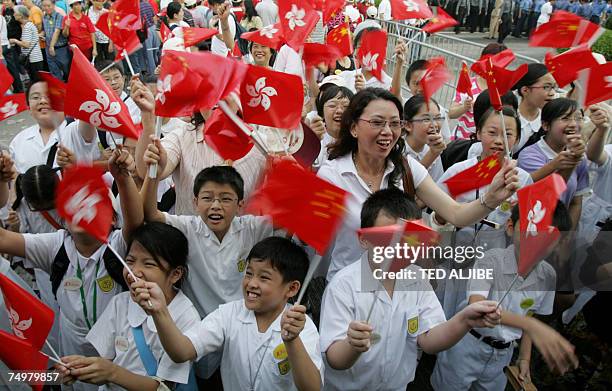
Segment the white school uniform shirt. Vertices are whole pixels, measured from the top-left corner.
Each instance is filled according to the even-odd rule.
[[[327,149],[329,145],[336,141],[336,139],[326,132],[321,140],[321,149],[319,154],[317,158],[313,164],[313,167],[318,168],[326,161],[328,160],[328,149]]]
[[[533,313],[544,315],[552,314],[556,287],[556,273],[553,267],[545,261],[540,261],[525,278],[519,276],[517,281],[511,291],[502,303],[503,309],[510,312],[523,316]],[[468,280],[466,303],[470,296],[475,295],[483,296],[488,300],[499,301],[504,295],[518,271],[514,244],[504,248],[498,248],[487,251],[482,258],[476,260],[474,269],[488,269],[493,270],[493,280],[478,279]],[[493,328],[480,328],[475,330],[482,335],[506,342],[513,341],[520,338],[523,330],[507,326],[500,325]]]
[[[146,343],[157,361],[157,371],[156,376],[164,380],[176,383],[187,384],[191,362],[175,363],[166,353],[159,339],[153,318],[145,313],[140,306],[131,299],[130,292],[122,292],[113,298],[87,336],[87,340],[93,345],[101,356],[137,375],[148,376],[135,342],[132,328],[141,326]],[[189,299],[179,290],[174,298],[168,305],[168,310],[174,322],[179,330],[185,331],[200,323],[200,318],[195,308]],[[100,390],[123,390],[123,388],[112,383],[100,386]]]
[[[471,243],[474,237],[475,227],[479,230],[478,240],[476,244],[487,245],[487,249],[506,246],[505,225],[511,214],[511,204],[517,202],[517,196],[515,192],[507,202],[501,204],[485,218],[488,220],[503,225],[500,229],[496,230],[490,226],[478,223],[464,227],[457,232],[457,243]],[[479,157],[472,157],[472,158],[456,163],[447,169],[439,179],[438,184],[442,190],[448,194],[448,188],[443,182],[460,172],[465,170],[479,163]],[[522,169],[517,167],[520,188],[530,185],[533,181],[529,173]],[[476,189],[455,197],[457,202],[464,203],[472,202],[478,198]],[[484,194],[488,191],[490,186],[486,185],[478,189],[478,195]]]
[[[287,45],[283,45],[278,52],[275,61],[274,59],[273,69],[274,71],[297,75],[304,79],[304,65],[301,56],[292,48]]]
[[[444,171],[442,161],[439,155],[430,166],[431,167],[427,168],[429,174],[435,182],[443,175]],[[406,141],[405,146],[405,155],[410,156],[420,162],[421,162],[429,150],[430,149],[429,145],[425,144],[423,148],[420,152],[416,152]]]
[[[327,276],[328,282],[336,272],[358,259],[364,251],[357,238],[356,230],[360,228],[360,216],[362,205],[372,192],[366,184],[357,173],[351,154],[331,160],[324,161],[317,174],[321,178],[345,190],[351,195],[345,207],[347,210],[341,226],[337,232],[331,255],[331,264]],[[420,163],[409,155],[407,159],[413,178],[414,188],[417,189],[424,179],[428,176],[428,172]],[[389,177],[395,166],[390,161],[383,175],[381,189],[389,187]],[[404,189],[400,178],[399,188]]]
[[[417,337],[446,320],[440,304],[428,281],[420,278],[419,266],[412,265],[407,268],[415,272],[417,278],[410,280],[397,280],[392,299],[377,280],[373,278],[366,252],[361,259],[349,265],[337,273],[328,285],[323,295],[321,311],[320,334],[321,352],[325,355],[330,346],[335,342],[346,338],[349,323],[354,320],[366,319],[373,301],[377,301],[372,310],[370,323],[381,337],[379,341],[371,346],[370,350],[362,354],[355,364],[347,370],[334,370],[326,362],[324,386],[324,390],[358,391],[363,390],[405,390],[408,383],[413,380],[417,364]],[[373,283],[378,287],[376,291],[364,287]]]
[[[589,161],[589,171],[592,175],[593,181],[593,194],[589,197],[583,199],[583,206],[580,221],[579,231],[584,239],[588,242],[592,242],[601,229],[596,224],[612,216],[612,193],[610,190],[612,187],[612,144],[608,144],[604,146],[604,152],[606,156],[605,162],[599,166],[595,163]]]
[[[521,126],[521,134],[519,142],[513,147],[513,152],[520,150],[527,142],[531,135],[538,132],[541,126],[541,109],[537,116],[534,120],[530,121],[523,117],[519,111],[519,115]]]
[[[247,309],[243,300],[237,300],[220,306],[217,310],[210,314],[197,325],[185,333],[192,343],[197,353],[198,359],[207,354],[214,352],[222,351],[221,374],[224,389],[228,391],[236,391],[249,390],[252,385],[255,391],[288,391],[297,389],[293,381],[293,374],[291,370],[285,371],[288,358],[281,352],[283,343],[281,337],[280,314],[263,334],[259,332],[254,312]],[[323,365],[319,346],[319,334],[312,320],[306,315],[306,324],[299,336],[311,360],[318,370],[322,372]],[[258,375],[256,376],[258,366],[260,367]]]
[[[185,293],[193,302],[199,313],[203,317],[213,312],[222,304],[239,299],[243,297],[241,284],[246,266],[246,258],[252,247],[263,239],[273,235],[273,228],[268,218],[248,215],[235,217],[221,243],[213,232],[204,222],[200,216],[177,216],[164,213],[166,223],[173,226],[182,231],[189,241],[188,265],[189,269],[188,277],[184,284],[183,289]]]
[[[26,253],[26,267],[40,268],[50,274],[52,269],[53,260],[63,243],[70,262],[63,279],[57,291],[57,299],[60,309],[60,351],[60,355],[67,355],[78,354],[88,356],[97,356],[96,350],[87,341],[85,337],[89,331],[84,316],[82,301],[78,287],[77,266],[77,261],[82,271],[84,295],[90,324],[93,320],[93,300],[94,284],[97,284],[96,316],[100,316],[112,298],[121,291],[121,287],[108,275],[102,257],[107,247],[105,243],[89,257],[84,257],[79,253],[71,236],[64,230],[59,230],[55,233],[41,234],[24,234]],[[121,230],[115,230],[109,236],[109,243],[121,256],[125,256],[127,249]],[[97,262],[99,262],[98,273],[94,276]]]
[[[365,81],[365,88],[382,88],[386,90],[390,90],[392,82],[392,78],[384,71],[382,71],[382,82],[373,76],[369,79]],[[356,93],[355,84],[355,79],[357,72],[361,73],[362,72],[361,68],[356,70],[344,71],[338,75],[344,79],[343,85],[350,89],[352,92]]]

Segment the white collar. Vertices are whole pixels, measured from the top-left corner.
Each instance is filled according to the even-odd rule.
[[[336,159],[338,165],[338,169],[341,174],[351,173],[358,177],[358,175],[355,164],[352,158],[352,153],[350,153]],[[394,168],[394,164],[390,161],[388,161],[387,165],[384,172],[383,180],[392,172]]]
[[[240,307],[240,309],[236,316],[237,320],[245,324],[256,324],[256,318],[253,310],[249,310],[246,306],[243,298],[238,304]],[[284,311],[283,310],[275,319],[266,331],[266,333],[271,330],[272,331],[280,332],[281,330],[280,322]],[[286,303],[285,309],[290,306]]]
[[[157,332],[152,316],[147,315],[141,307],[131,299],[130,292],[123,292],[127,295],[128,307],[127,316],[129,327],[137,327],[141,325],[146,321],[148,329],[154,332]],[[172,319],[176,321],[184,311],[188,309],[190,302],[180,289],[167,307]]]

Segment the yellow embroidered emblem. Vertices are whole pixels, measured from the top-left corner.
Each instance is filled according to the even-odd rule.
[[[273,351],[273,355],[276,360],[283,360],[287,358],[287,352],[284,343],[280,343]]]
[[[291,369],[291,366],[289,361],[288,358],[278,363],[277,366],[278,366],[280,375],[285,375],[289,373]]]
[[[419,327],[418,316],[417,316],[408,320],[408,326],[407,324],[408,332],[411,334],[413,334],[417,332]]]
[[[239,273],[243,273],[245,271],[247,262],[246,261],[245,259],[240,259],[237,263],[237,269]]]
[[[106,275],[96,280],[99,287],[103,292],[107,293],[111,291],[114,287],[115,283],[113,279],[108,275]]]

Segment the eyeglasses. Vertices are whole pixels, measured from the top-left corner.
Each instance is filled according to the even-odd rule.
[[[401,120],[390,120],[390,121],[378,119],[371,119],[371,120],[359,118],[358,121],[363,121],[369,123],[371,128],[377,130],[383,130],[388,123],[390,130],[399,130],[405,126],[405,121]]]
[[[212,205],[215,201],[219,201],[220,204],[224,206],[230,206],[237,200],[236,198],[228,197],[221,197],[221,198],[206,196],[204,196],[200,198],[201,202],[206,205]]]
[[[335,111],[339,108],[341,108],[344,112],[349,106],[349,104],[347,103],[343,104],[338,102],[329,102],[331,103],[326,103],[323,107],[325,108],[323,109],[328,109],[334,111]]]
[[[421,123],[425,125],[431,125],[432,121],[434,121],[439,124],[443,122],[446,118],[442,116],[437,116],[435,117],[429,117],[414,119],[408,121],[410,122],[417,123]]]
[[[557,87],[555,85],[545,84],[547,85],[537,86],[530,86],[529,88],[533,89],[534,88],[542,88],[544,92],[549,92],[553,90],[556,90]]]
[[[560,118],[559,120],[563,122],[569,122],[573,120],[577,122],[578,123],[584,123],[585,121],[585,120],[584,116],[580,114],[578,114],[571,116],[571,115]]]

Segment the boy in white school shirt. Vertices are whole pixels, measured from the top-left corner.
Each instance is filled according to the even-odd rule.
[[[458,390],[479,389],[497,391],[505,390],[507,379],[503,369],[510,364],[513,353],[515,341],[520,340],[520,350],[518,355],[519,379],[530,383],[530,363],[532,343],[534,343],[551,369],[562,374],[572,368],[576,368],[578,363],[573,346],[554,330],[531,316],[533,313],[547,315],[552,314],[555,297],[556,281],[556,273],[553,267],[545,261],[538,262],[525,278],[521,277],[501,304],[503,308],[499,325],[491,329],[474,329],[453,347],[446,351],[439,353],[431,380],[434,390]],[[465,304],[472,305],[483,300],[501,300],[517,273],[520,241],[519,212],[518,205],[513,208],[508,232],[514,243],[506,248],[496,248],[486,252],[483,258],[475,260],[475,269],[487,269],[493,271],[492,279],[469,280]],[[554,213],[552,225],[558,228],[563,238],[571,228],[571,220],[565,205],[559,201]]]
[[[261,391],[320,390],[321,384],[322,359],[318,346],[319,336],[314,324],[305,313],[305,307],[301,305],[288,306],[287,301],[297,294],[308,270],[308,257],[303,249],[287,238],[269,237],[256,244],[247,257],[247,269],[242,282],[243,299],[224,304],[185,334],[178,329],[170,317],[164,301],[164,297],[156,284],[143,281],[134,282],[131,287],[137,294],[136,299],[144,310],[153,317],[162,345],[170,357],[176,362],[194,360],[212,352],[222,351],[221,375],[224,389],[228,391],[256,390]],[[152,301],[152,308],[148,305],[147,300]]]
[[[420,278],[419,267],[413,264],[407,268],[417,274],[415,279],[374,281],[373,272],[377,266],[373,261],[372,247],[362,242],[369,247],[361,259],[339,271],[333,278],[327,287],[323,297],[320,328],[321,336],[321,348],[326,362],[324,390],[404,390],[414,378],[417,362],[417,348],[431,354],[448,348],[457,342],[473,327],[491,327],[499,321],[499,313],[494,302],[486,301],[467,307],[448,321],[429,282],[425,279]],[[361,215],[361,228],[396,224],[398,218],[415,219],[421,217],[421,209],[401,190],[390,188],[373,193],[364,203]],[[382,283],[381,291],[362,290],[362,286]],[[370,318],[370,323],[365,323],[373,301],[376,300]]]

